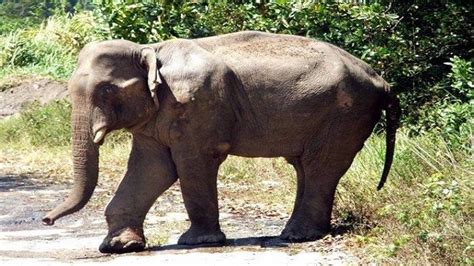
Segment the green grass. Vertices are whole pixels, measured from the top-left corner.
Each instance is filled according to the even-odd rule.
[[[19,116],[13,117],[0,121],[0,142],[5,143],[16,143],[20,142],[27,143],[33,146],[44,146],[51,147],[69,145],[70,141],[70,124],[71,104],[64,99],[59,101],[55,101],[45,106],[43,106],[37,102],[30,104],[25,110],[21,112]]]
[[[0,80],[12,75],[19,75],[27,73],[50,77],[57,79],[65,79],[69,77],[73,70],[76,61],[77,55],[82,47],[86,44],[92,41],[104,39],[106,36],[105,32],[102,28],[96,21],[90,12],[83,12],[69,18],[67,15],[56,15],[49,18],[37,27],[18,28],[0,35]]]
[[[472,263],[474,245],[473,214],[473,158],[466,152],[452,150],[444,140],[433,133],[411,138],[402,129],[398,136],[394,163],[389,179],[383,190],[375,191],[381,172],[384,158],[385,142],[384,135],[373,135],[356,158],[350,170],[342,180],[337,191],[334,215],[336,223],[349,225],[348,246],[366,261],[382,261],[392,263],[407,263],[415,261],[425,263]],[[37,169],[62,176],[70,176],[72,167],[69,157],[70,135],[70,104],[65,101],[58,101],[42,107],[36,103],[19,115],[0,121],[0,151],[5,154],[13,154],[22,159],[17,163],[29,166],[18,171],[33,171]],[[291,212],[294,198],[295,176],[293,169],[282,159],[250,159],[231,156],[221,167],[219,180],[225,187],[221,189],[227,197],[237,200],[259,203],[287,213]],[[129,152],[130,135],[123,132],[118,132],[106,138],[106,143],[101,149],[101,180],[116,180],[122,176]],[[272,182],[279,184],[277,189],[268,189]]]
[[[20,114],[0,121],[0,143],[18,143],[34,146],[42,146],[51,148],[58,147],[69,147],[71,141],[70,120],[72,108],[70,103],[66,100],[56,100],[44,106],[37,102],[30,103]],[[130,139],[130,135],[123,131],[117,131],[107,137],[108,142],[108,146],[114,147],[116,145],[120,145]]]

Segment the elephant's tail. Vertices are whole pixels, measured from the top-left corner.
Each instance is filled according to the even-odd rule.
[[[398,97],[391,90],[387,83],[385,87],[386,98],[383,109],[386,111],[386,122],[387,126],[386,131],[386,146],[385,161],[383,170],[381,178],[378,185],[377,190],[380,190],[384,185],[386,181],[392,164],[394,153],[396,137],[396,132],[399,125],[399,120],[401,112]]]

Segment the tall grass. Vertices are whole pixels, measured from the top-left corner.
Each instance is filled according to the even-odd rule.
[[[384,258],[390,262],[400,262],[413,260],[426,262],[449,263],[472,263],[474,243],[473,217],[473,188],[474,164],[469,154],[452,150],[446,141],[434,135],[427,134],[410,138],[403,130],[398,136],[396,154],[388,185],[381,191],[374,190],[383,164],[384,140],[382,136],[375,136],[370,139],[356,159],[350,170],[343,179],[338,189],[335,212],[336,216],[350,218],[361,226],[354,231],[357,236],[354,243],[364,249],[368,257]]]
[[[56,79],[66,79],[72,72],[79,50],[87,43],[96,40],[103,39],[105,35],[91,13],[86,12],[70,17],[67,15],[58,15],[50,17],[38,27],[22,28],[0,35],[0,79],[12,74],[33,73],[40,75],[49,76]]]

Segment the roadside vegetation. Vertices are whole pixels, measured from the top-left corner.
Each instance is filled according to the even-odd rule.
[[[123,38],[142,43],[155,42],[167,39],[201,37],[248,29],[308,36],[338,45],[369,63],[388,81],[401,97],[403,111],[402,126],[398,135],[394,164],[386,187],[381,192],[375,189],[382,169],[385,146],[383,123],[378,127],[356,159],[338,188],[334,213],[335,225],[348,227],[346,245],[366,261],[381,261],[391,263],[474,263],[473,186],[474,77],[472,27],[473,6],[445,1],[396,1],[401,3],[376,1],[365,4],[274,1],[256,4],[251,1],[224,3],[217,1],[146,1],[140,2],[103,0],[95,2],[85,1],[26,1],[22,4],[0,0],[0,91],[26,79],[37,75],[65,81],[72,72],[78,52],[87,42],[115,38]],[[37,169],[50,176],[69,176],[71,169],[68,154],[70,139],[70,104],[63,99],[44,106],[34,103],[17,116],[0,120],[0,152],[18,158],[30,167],[29,172]],[[293,169],[281,159],[248,159],[232,157],[220,169],[220,182],[248,185],[252,189],[238,195],[249,201],[257,201],[270,205],[283,204],[286,212],[291,212],[296,182]],[[108,137],[102,151],[101,177],[120,178],[128,155],[130,136],[123,131]],[[259,193],[261,179],[284,183],[284,187],[269,193]]]

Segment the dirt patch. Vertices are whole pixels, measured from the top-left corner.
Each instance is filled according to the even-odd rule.
[[[0,118],[12,115],[19,112],[21,109],[29,103],[36,101],[40,102],[41,104],[45,104],[51,101],[66,98],[68,95],[66,82],[54,81],[47,79],[32,79],[30,80],[22,81],[21,83],[0,91]]]

